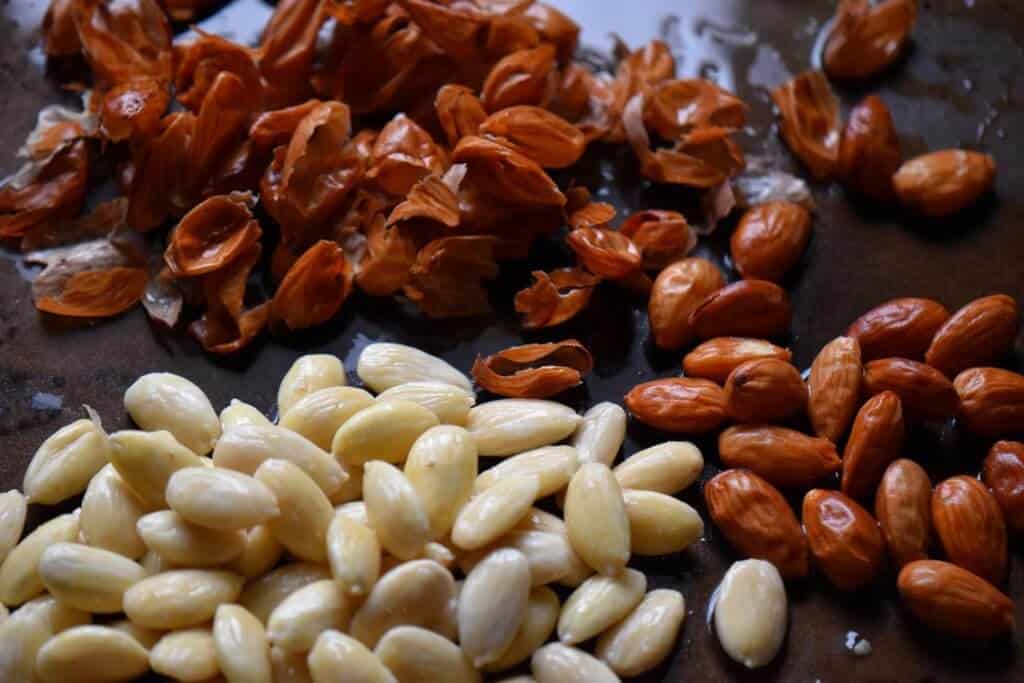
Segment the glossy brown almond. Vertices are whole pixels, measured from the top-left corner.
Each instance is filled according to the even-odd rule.
[[[690,324],[690,314],[713,292],[725,286],[725,279],[719,268],[709,261],[701,258],[687,258],[670,265],[660,272],[653,285],[648,306],[650,324],[656,345],[664,349],[672,350],[682,348],[695,337]]]
[[[798,370],[789,362],[772,358],[747,361],[737,367],[729,376],[725,385],[726,404],[730,416],[738,422],[770,422],[787,419],[804,411],[807,403],[807,389]]]
[[[843,472],[841,486],[843,492],[855,498],[866,498],[874,492],[888,465],[900,455],[905,435],[905,428],[902,407],[899,397],[890,390],[870,398],[860,409],[855,420],[843,454]]]
[[[956,213],[975,203],[980,197],[991,190],[996,175],[996,163],[992,156],[976,152],[957,149],[948,149],[929,153],[906,161],[893,177],[893,185],[900,202],[909,209],[928,217],[945,217]]]
[[[726,467],[748,469],[776,486],[786,488],[808,488],[839,471],[841,463],[834,444],[826,439],[808,436],[794,430],[781,427],[759,425],[755,426],[734,426],[723,431],[718,440],[719,457]]]
[[[931,502],[932,518],[937,536],[949,560],[996,585],[1001,584],[1005,578],[1007,565],[1007,534],[1002,512],[995,498],[982,483],[972,477],[962,475],[950,478],[936,485],[933,492]]]
[[[802,578],[808,573],[808,552],[806,539],[792,510],[777,489],[764,479],[747,470],[731,469],[718,474],[705,484],[703,491],[710,517],[732,546],[745,556],[768,561],[775,565],[784,578]]]
[[[623,399],[628,409],[637,420],[656,428],[675,433],[698,434],[715,430],[727,420],[725,393],[720,386],[708,380],[684,378],[668,378],[636,385]]]
[[[899,567],[918,560],[926,559],[931,533],[931,481],[922,467],[911,460],[899,459],[889,465],[877,490],[875,501],[875,513],[893,563]]]
[[[876,521],[866,510],[853,500],[839,492],[814,489],[805,494],[802,511],[802,519],[809,547],[815,562],[831,583],[843,590],[854,590],[870,582],[880,570],[884,557],[885,543]]]
[[[789,329],[792,313],[790,302],[784,290],[772,282],[754,279],[738,281],[710,294],[690,315],[690,324],[697,336],[702,339],[710,339],[723,336],[742,336],[760,338],[769,338],[781,335]]]
[[[867,198],[877,202],[890,202],[894,197],[892,178],[901,165],[902,157],[899,139],[889,109],[877,95],[870,95],[850,111],[839,149],[839,173],[846,187]]]
[[[960,415],[968,430],[985,437],[996,438],[1024,433],[1024,375],[998,368],[980,367],[961,372],[954,380],[954,386],[962,402]]]
[[[925,358],[927,363],[951,377],[968,368],[988,365],[1005,357],[1011,350],[1019,329],[1019,309],[1015,299],[1002,293],[973,300],[953,314],[936,333],[927,351]]]
[[[743,216],[731,237],[730,246],[733,263],[740,274],[745,278],[760,279],[779,283],[800,259],[806,248],[811,236],[811,216],[808,210],[798,204],[780,201],[761,204],[748,210]]]
[[[868,395],[873,395],[888,391],[892,391],[898,395],[907,414],[928,419],[944,419],[955,415],[959,408],[959,397],[950,380],[938,370],[926,364],[901,358],[889,358],[868,362],[864,367],[863,390]]]
[[[862,377],[861,349],[858,341],[851,337],[839,337],[823,347],[812,363],[808,383],[808,414],[815,433],[836,443],[845,434],[853,419],[858,407]]]
[[[900,572],[897,585],[903,602],[914,616],[929,626],[950,635],[972,639],[988,639],[1010,631],[1014,625],[1014,604],[1011,599],[985,580],[966,570],[946,562],[931,560],[922,560],[906,565]]]
[[[862,315],[847,329],[847,335],[859,340],[864,360],[892,357],[901,357],[913,359],[921,359],[939,328],[949,319],[949,311],[937,301],[921,298],[901,298],[888,301]]]
[[[989,486],[1003,512],[1005,520],[1009,527],[1018,532],[1024,532],[1024,442],[1000,441],[992,446],[984,462],[983,471],[984,482]]]
[[[738,366],[750,360],[769,358],[790,361],[793,356],[789,350],[764,340],[739,337],[721,337],[702,342],[683,358],[683,368],[686,376],[708,379],[721,384],[725,383],[730,373]]]

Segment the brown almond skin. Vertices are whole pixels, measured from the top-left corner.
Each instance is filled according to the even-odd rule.
[[[872,397],[862,406],[857,415],[843,454],[843,473],[841,483],[841,490],[851,497],[862,499],[869,497],[875,490],[889,464],[901,454],[905,433],[905,428],[902,407],[899,397],[893,392],[886,391]]]
[[[717,266],[703,258],[687,258],[672,264],[661,271],[653,284],[648,305],[650,324],[655,343],[658,347],[669,350],[679,349],[691,342],[694,335],[689,319],[692,312],[713,292],[725,286],[726,282],[724,276]]]
[[[990,155],[960,149],[949,149],[929,153],[906,161],[893,176],[893,185],[900,202],[908,208],[922,215],[932,217],[944,217],[952,215],[973,204],[983,195],[991,190],[996,175],[996,163]]]
[[[866,395],[873,395],[888,391],[892,391],[898,395],[907,414],[927,419],[945,419],[953,416],[959,411],[959,398],[951,381],[939,371],[926,364],[901,358],[888,358],[869,362],[864,366],[863,388]]]
[[[892,179],[902,163],[902,152],[891,114],[884,102],[877,95],[870,95],[851,110],[839,149],[839,173],[846,187],[867,198],[882,203],[891,202],[895,196]]]
[[[771,338],[781,335],[789,329],[792,311],[788,296],[782,288],[772,282],[750,279],[730,284],[709,295],[690,315],[690,324],[699,339],[710,339],[723,336],[742,336],[760,338]]]
[[[863,369],[859,342],[853,337],[839,337],[823,347],[812,364],[808,382],[808,414],[815,433],[836,443],[843,437],[853,420],[858,408]]]
[[[759,279],[779,283],[800,259],[809,242],[811,234],[811,215],[805,208],[795,203],[780,201],[761,204],[748,210],[742,217],[731,238],[730,244],[732,260],[738,272],[745,278]]]
[[[951,563],[933,560],[921,560],[906,565],[899,574],[897,585],[904,604],[915,617],[932,628],[952,636],[973,639],[989,639],[1011,631],[1014,626],[1014,604],[1011,599],[985,580]]]
[[[761,358],[774,358],[784,361],[791,361],[792,355],[789,350],[764,340],[738,337],[720,337],[703,342],[686,355],[683,360],[683,368],[686,376],[707,379],[723,384],[734,369],[745,362]]]
[[[875,499],[875,513],[888,549],[890,558],[898,568],[911,562],[926,559],[931,535],[931,504],[932,488],[931,481],[924,469],[912,460],[900,459],[889,464],[879,485]]]
[[[710,516],[715,524],[732,546],[745,556],[768,561],[774,564],[784,578],[790,579],[806,577],[809,568],[807,543],[796,516],[780,492],[767,481],[748,470],[732,469],[720,473],[706,483],[703,492]]]
[[[727,418],[725,394],[720,386],[708,380],[685,378],[670,378],[644,383],[636,386],[626,395],[624,401],[627,407],[636,419],[655,428],[674,433],[699,434],[715,430],[724,424]]]
[[[891,357],[901,357],[917,360],[922,359],[937,331],[949,318],[949,311],[937,301],[921,298],[901,298],[888,301],[864,314],[849,326],[846,335],[858,339],[861,346],[862,356],[865,361]]]
[[[802,519],[810,551],[817,565],[832,584],[843,590],[854,590],[870,582],[880,570],[884,559],[885,543],[876,521],[871,514],[852,499],[836,491],[813,489],[805,495],[802,508]]]
[[[983,480],[989,487],[1003,511],[1005,521],[1010,528],[1019,533],[1024,531],[1024,443],[1011,441],[999,441],[992,446],[983,464]]]
[[[1010,353],[1019,330],[1019,309],[1016,300],[1004,294],[997,294],[973,300],[955,312],[936,333],[926,353],[926,362],[951,378],[969,368],[989,365],[1005,357]]]
[[[962,475],[950,478],[936,485],[931,498],[932,518],[937,537],[950,561],[974,573],[995,585],[1000,585],[1005,578],[1007,566],[1007,534],[1002,512],[995,498],[982,483],[972,477]]]
[[[742,423],[771,422],[784,420],[804,411],[807,403],[807,389],[799,372],[791,363],[773,358],[750,360],[737,367],[729,376],[725,385],[725,392],[728,414],[735,420]]]
[[[783,488],[808,488],[816,485],[840,470],[841,462],[834,444],[827,439],[812,437],[788,428],[764,425],[749,426],[734,426],[722,431],[718,441],[719,457],[726,467],[748,469],[776,486]]]
[[[1024,434],[1024,375],[1000,368],[980,367],[963,371],[954,379],[954,386],[960,398],[961,406],[960,415],[968,430],[984,437],[995,438]]]

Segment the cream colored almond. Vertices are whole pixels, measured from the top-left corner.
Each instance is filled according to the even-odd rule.
[[[173,473],[185,467],[204,466],[207,461],[176,440],[169,431],[148,432],[133,430],[123,430],[110,435],[110,460],[122,479],[148,509],[162,509],[167,507],[165,495],[167,483]]]
[[[216,676],[219,672],[216,650],[213,637],[209,629],[197,628],[167,633],[149,652],[149,666],[155,672],[185,683],[198,683]]]
[[[734,660],[750,669],[758,668],[771,662],[776,656],[784,641],[787,625],[787,602],[785,588],[778,570],[768,561],[752,559],[734,563],[726,573],[712,598],[716,634],[725,652]]]
[[[130,636],[136,640],[143,647],[148,650],[152,648],[160,639],[163,635],[162,631],[147,628],[139,626],[126,619],[122,619],[117,621],[106,624],[111,628],[117,630]]]
[[[629,522],[626,514],[620,485],[608,466],[598,463],[588,463],[580,468],[573,477],[567,490],[564,515],[569,540],[573,548],[583,561],[599,573],[611,576],[618,574],[629,560],[631,543]]]
[[[577,450],[570,446],[548,446],[528,451],[508,458],[480,474],[476,479],[473,490],[477,493],[483,491],[506,479],[517,476],[536,476],[539,487],[537,498],[543,498],[558,492],[565,488],[577,468],[579,463]]]
[[[376,534],[381,546],[391,554],[401,559],[411,559],[419,555],[430,536],[429,520],[416,492],[402,471],[387,462],[371,461],[364,468],[364,498],[369,526]]]
[[[126,591],[124,597],[124,610],[128,618],[136,624],[149,628],[166,630],[186,628],[196,626],[212,619],[219,605],[236,601],[241,593],[243,578],[231,573],[222,571],[185,569],[168,571],[139,581]]]
[[[220,439],[214,451],[213,461],[216,466],[235,470],[248,475],[253,475],[262,463],[270,459],[286,460],[297,466],[313,479],[325,494],[330,496],[342,487],[348,476],[343,467],[328,453],[297,433],[281,427],[240,426],[232,430]]]
[[[625,619],[601,635],[594,653],[620,676],[633,677],[647,672],[661,664],[672,650],[685,617],[685,601],[679,592],[666,589],[657,589],[648,593],[637,607]]]
[[[426,559],[431,560],[450,570],[456,565],[456,557],[452,549],[442,543],[436,542],[429,542],[424,547],[421,559]]]
[[[558,643],[551,643],[537,650],[531,658],[531,667],[536,683],[618,683],[619,679],[604,663],[584,651]]]
[[[394,386],[379,394],[378,400],[403,400],[418,404],[434,413],[442,424],[463,426],[467,421],[470,409],[475,405],[475,397],[471,391],[452,384],[433,381],[422,381],[418,382],[410,382]]]
[[[609,402],[602,402],[591,407],[583,416],[582,421],[573,435],[572,446],[577,450],[580,465],[590,462],[598,462],[611,466],[620,450],[625,438],[627,419],[624,409],[619,405]]]
[[[260,410],[251,405],[236,399],[232,399],[228,406],[223,409],[220,414],[220,420],[222,433],[226,433],[235,427],[248,425],[268,427],[274,425]]]
[[[578,427],[582,419],[575,411],[561,404],[550,401],[526,399],[502,399],[476,406],[469,413],[467,428],[476,441],[480,456],[506,456],[553,444],[571,435]]]
[[[593,569],[583,561],[572,547],[569,541],[567,529],[562,519],[543,510],[536,508],[532,508],[516,527],[515,531],[536,531],[556,534],[562,537],[568,550],[568,573],[557,581],[561,585],[569,587],[577,587],[594,573]]]
[[[23,494],[16,490],[10,490],[0,495],[0,564],[2,564],[9,553],[18,543],[24,530],[27,513],[27,502]]]
[[[653,491],[626,490],[622,493],[630,529],[631,553],[638,555],[665,555],[679,552],[700,539],[704,530],[703,523],[697,511],[689,505],[671,496]]]
[[[60,429],[44,441],[34,455],[25,472],[23,487],[28,502],[53,505],[84,492],[91,478],[110,460],[110,447],[107,435],[99,423],[90,419],[80,419]]]
[[[180,567],[178,567],[164,558],[154,551],[148,549],[139,561],[140,566],[142,566],[147,577],[154,576]]]
[[[477,668],[498,660],[514,639],[526,614],[530,589],[530,572],[526,556],[517,550],[505,548],[490,553],[469,573],[463,585],[458,602],[459,641],[463,650]]]
[[[526,515],[537,498],[539,483],[536,476],[514,476],[500,482],[476,495],[463,507],[455,521],[452,532],[452,540],[455,545],[464,550],[474,550],[493,543],[510,530]]]
[[[372,529],[343,515],[335,514],[327,533],[327,554],[333,577],[345,593],[355,596],[366,595],[378,579],[381,568],[381,548],[376,535]]]
[[[298,558],[313,562],[322,562],[326,560],[326,533],[334,514],[333,508],[324,493],[302,469],[286,460],[270,459],[261,464],[254,476],[272,491],[278,503],[281,513],[267,523],[275,537],[286,549]]]
[[[383,575],[354,615],[351,623],[350,634],[369,647],[373,647],[388,630],[401,625],[413,625],[433,630],[450,639],[455,639],[457,630],[456,615],[455,582],[450,572],[433,561],[427,560],[414,560],[400,565]]]
[[[525,675],[520,675],[522,676],[517,676],[506,678],[501,679],[498,683],[537,683],[533,677]]]
[[[321,633],[308,657],[308,665],[314,683],[341,683],[348,681],[355,683],[397,683],[397,680],[374,653],[357,640],[335,630],[328,630]]]
[[[333,438],[338,429],[356,414],[374,404],[374,398],[367,392],[361,389],[344,386],[338,386],[321,389],[306,395],[296,402],[281,418],[281,426],[300,434],[324,450],[330,450]]]
[[[534,651],[544,644],[555,629],[560,609],[559,597],[547,586],[537,586],[532,589],[529,595],[526,611],[519,628],[511,642],[499,658],[484,667],[487,672],[502,671],[513,667],[528,659]]]
[[[125,391],[124,402],[126,410],[139,427],[148,431],[168,430],[175,439],[198,455],[210,453],[221,434],[221,426],[218,417],[205,393],[191,381],[172,373],[148,373],[137,380]]]
[[[333,580],[322,580],[299,589],[284,599],[272,612],[267,623],[267,635],[271,644],[287,652],[309,652],[320,633],[328,629],[347,630],[353,611],[353,603]]]
[[[136,529],[137,522],[147,511],[146,506],[128,486],[112,464],[107,464],[90,482],[83,497],[80,518],[80,530],[84,540],[88,545],[117,553],[131,559],[138,559],[145,553],[146,547]]]
[[[430,428],[418,438],[410,450],[404,468],[405,475],[416,492],[430,523],[431,538],[441,538],[450,532],[456,517],[471,495],[478,468],[478,457],[475,442],[465,429],[455,426],[442,425]]]
[[[335,356],[327,354],[308,354],[300,357],[294,362],[281,381],[278,391],[278,413],[283,416],[302,398],[319,390],[331,387],[343,386],[347,384],[346,372],[341,360]]]
[[[39,563],[39,574],[47,590],[58,599],[72,607],[94,613],[121,613],[124,592],[134,584],[146,577],[143,568],[135,562],[112,552],[75,543],[60,542],[49,546],[41,555]]]
[[[69,628],[89,623],[90,617],[88,613],[70,607],[48,595],[27,602],[0,624],[0,681],[11,682],[33,681],[37,654],[42,645],[57,634]]]
[[[274,683],[314,683],[307,664],[308,653],[287,653],[279,648],[270,647],[270,659]]]
[[[362,498],[363,476],[363,468],[360,466],[351,466],[345,469],[348,477],[339,489],[329,496],[330,503],[336,506],[346,503],[357,501]]]
[[[370,526],[368,514],[367,514],[365,502],[361,501],[354,501],[337,506],[336,510],[336,514],[343,515],[349,519],[360,523],[366,526]]]
[[[245,531],[245,542],[241,553],[224,568],[246,578],[251,579],[264,575],[277,564],[283,554],[284,548],[277,540],[269,526],[265,525],[257,525]]]
[[[1,604],[0,605],[0,624],[7,620],[9,616],[9,611],[7,607]]]
[[[434,632],[414,626],[399,626],[387,632],[373,651],[400,683],[434,683],[438,681],[449,683],[476,683],[482,679],[467,657],[458,646]]]
[[[283,600],[296,591],[310,584],[332,578],[326,565],[299,562],[285,565],[247,583],[238,601],[244,607],[265,625],[268,621],[271,613]]]
[[[73,542],[77,538],[79,530],[78,511],[59,516],[39,526],[19,543],[8,555],[0,567],[0,602],[9,606],[20,605],[44,591],[44,585],[38,570],[39,561],[46,548],[58,542]]]
[[[168,482],[166,496],[169,506],[189,522],[206,528],[227,531],[245,529],[277,517],[280,511],[273,493],[263,484],[252,477],[229,469],[214,467],[192,467],[179,470],[172,475]]]
[[[148,653],[133,637],[111,628],[101,626],[83,625],[67,629],[48,640],[39,650],[36,659],[35,673],[40,681],[58,683],[98,683],[130,680],[144,673],[148,667]]]
[[[574,570],[572,552],[565,534],[536,531],[526,531],[514,530],[504,535],[494,546],[480,550],[461,554],[459,564],[463,571],[469,571],[480,561],[490,553],[500,548],[507,548],[517,550],[527,558],[532,586],[538,586],[562,580]]]
[[[443,360],[413,347],[392,343],[373,343],[364,348],[359,357],[357,365],[357,373],[364,384],[374,391],[380,393],[393,387],[412,382],[440,382],[452,385],[468,392],[472,392],[472,385],[468,377]]]
[[[615,577],[595,576],[588,579],[571,594],[564,604],[559,617],[557,631],[561,642],[568,645],[575,645],[601,633],[627,616],[643,599],[647,584],[645,574],[627,568]]]
[[[138,520],[137,530],[147,547],[174,565],[191,568],[216,567],[226,564],[240,555],[245,546],[245,535],[243,531],[220,531],[197,526],[186,521],[175,511],[166,510],[147,514]]]
[[[439,424],[437,417],[427,409],[414,403],[398,400],[378,400],[374,404],[355,414],[342,425],[335,434],[331,446],[331,451],[336,458],[347,465],[363,465],[372,460],[379,460],[392,463],[404,462],[413,444],[422,433]]]
[[[639,451],[622,462],[614,468],[615,476],[622,488],[654,491],[670,495],[674,495],[687,488],[700,478],[704,465],[704,461],[700,450],[690,442],[678,442],[670,441]]]

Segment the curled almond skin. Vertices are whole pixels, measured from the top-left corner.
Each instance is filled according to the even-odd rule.
[[[901,203],[908,208],[927,217],[940,218],[950,216],[970,206],[992,189],[996,172],[996,163],[992,156],[966,150],[950,149],[930,153],[906,161],[893,176],[894,189]]]
[[[917,360],[922,358],[936,333],[949,318],[949,311],[937,301],[921,298],[901,298],[888,301],[865,313],[852,323],[846,334],[859,342],[864,360],[868,361],[880,358],[899,357]]]
[[[784,578],[801,578],[808,574],[808,553],[807,542],[799,523],[785,499],[770,483],[748,470],[732,469],[718,474],[705,484],[703,492],[708,511],[715,525],[732,545],[744,556],[765,560],[774,564]]]
[[[730,246],[732,258],[736,268],[744,278],[760,279],[779,283],[797,263],[807,247],[811,234],[811,217],[806,208],[794,203],[778,201],[757,205],[746,212],[731,237]]]
[[[672,211],[648,210],[631,214],[620,226],[620,232],[631,239],[641,252],[644,270],[660,270],[685,257],[696,246],[697,236],[681,213]]]
[[[982,436],[993,438],[1021,433],[1024,428],[1024,375],[998,368],[980,367],[961,372],[954,380],[954,386],[962,402],[960,415],[968,430]]]
[[[727,409],[731,417],[739,422],[769,422],[784,420],[804,411],[807,403],[807,389],[797,369],[787,361],[770,358],[747,361],[736,368],[729,376],[725,385]]]
[[[984,482],[988,485],[1003,511],[1006,523],[1017,532],[1024,530],[1024,443],[1009,441],[1000,441],[992,446],[984,462],[983,473]]]
[[[544,344],[529,344],[506,349],[485,358],[477,358],[472,369],[472,376],[482,388],[502,396],[516,398],[547,398],[580,384],[583,376],[593,368],[593,360],[587,348],[575,339],[561,342]]]
[[[844,435],[852,422],[858,406],[862,373],[861,349],[857,340],[851,337],[839,337],[823,347],[812,364],[808,381],[808,415],[815,433],[835,443]]]
[[[704,258],[687,258],[670,265],[660,272],[653,285],[648,307],[651,330],[657,347],[669,350],[679,349],[689,343],[694,336],[689,320],[691,312],[695,310],[709,294],[725,286],[725,279],[718,267]]]
[[[583,133],[558,115],[540,107],[530,106],[514,106],[495,112],[479,126],[479,132],[484,135],[496,137],[545,168],[565,168],[575,163],[585,150],[585,142]]]
[[[723,464],[732,468],[745,468],[764,478],[775,486],[786,488],[810,488],[840,470],[841,462],[834,444],[827,439],[811,437],[787,428],[757,425],[753,426],[734,426],[723,431],[718,440],[719,456]]]
[[[832,91],[829,83],[823,72],[811,70],[794,77],[772,91],[771,95],[778,109],[780,118],[780,133],[789,148],[808,168],[817,180],[823,180],[832,176],[836,170],[840,137],[840,120],[839,103]]]
[[[802,510],[802,519],[807,538],[807,542],[816,564],[833,584],[843,590],[854,590],[870,582],[880,570],[884,559],[885,543],[876,521],[865,509],[848,497],[838,492],[815,489],[805,494]]]
[[[916,19],[917,9],[917,0],[887,0],[873,4],[865,0],[843,0],[839,5],[832,30],[826,43],[823,60],[825,70],[831,78],[848,79],[868,78],[880,72],[893,63],[900,55],[908,40]]]
[[[889,109],[878,96],[870,95],[851,110],[839,149],[839,173],[846,187],[870,200],[883,203],[889,203],[894,197],[892,177],[900,167],[902,160],[901,147]]]
[[[584,227],[570,231],[566,241],[586,269],[598,276],[614,279],[625,278],[640,269],[642,256],[639,250],[630,238],[619,232],[609,229],[593,227]]]
[[[727,420],[726,399],[725,392],[716,384],[708,380],[681,378],[670,378],[644,383],[636,386],[625,396],[624,401],[628,409],[636,419],[655,428],[674,433],[697,434],[713,431],[722,425]]]
[[[843,472],[841,486],[843,492],[854,498],[866,498],[873,493],[887,466],[900,455],[905,435],[905,430],[902,407],[899,397],[890,390],[870,398],[862,407],[857,415],[843,454]]]
[[[788,297],[783,289],[770,281],[749,279],[730,284],[710,294],[690,315],[689,323],[696,335],[702,339],[729,336],[768,338],[779,336],[789,329],[792,316],[792,310]]]
[[[927,474],[921,466],[909,459],[899,459],[889,465],[876,492],[875,503],[875,513],[892,560],[899,568],[913,561],[926,559],[931,533],[931,482]]]
[[[901,358],[890,358],[871,361],[864,365],[863,390],[868,395],[875,395],[887,391],[891,391],[898,395],[905,410],[911,415],[928,419],[942,420],[955,415],[959,408],[959,398],[951,382],[939,371],[926,364]]]
[[[1004,294],[996,294],[971,301],[953,314],[936,332],[924,357],[928,364],[951,377],[968,368],[988,365],[1006,356],[1012,348],[1019,329],[1020,312],[1016,300]]]
[[[1002,512],[995,498],[982,483],[973,477],[956,476],[935,485],[931,500],[931,511],[936,534],[949,560],[996,585],[1001,584],[1006,576],[1007,562],[1007,534]]]
[[[719,337],[701,343],[686,355],[683,360],[683,368],[686,376],[707,379],[723,385],[732,371],[738,366],[750,360],[766,358],[773,358],[784,361],[791,361],[792,355],[789,350],[764,340],[736,337]]]
[[[912,614],[930,627],[950,635],[972,639],[988,639],[1002,634],[1014,628],[1014,604],[1011,599],[985,580],[951,563],[933,560],[922,560],[906,565],[900,573],[897,584],[902,600]]]

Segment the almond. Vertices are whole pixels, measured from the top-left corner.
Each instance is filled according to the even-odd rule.
[[[720,386],[708,380],[683,378],[668,378],[636,385],[624,398],[625,404],[636,419],[655,428],[676,433],[697,434],[715,430],[726,421],[726,402],[725,393]]]
[[[984,461],[983,476],[984,481],[991,489],[1004,514],[1007,524],[1017,532],[1024,531],[1024,443],[1008,441],[1000,441],[993,445]]]
[[[769,422],[786,419],[804,411],[807,403],[807,389],[798,370],[787,361],[770,358],[747,361],[740,365],[729,375],[725,387],[727,409],[731,417],[740,422]]]
[[[961,416],[968,430],[985,437],[995,438],[1024,432],[1024,375],[998,368],[980,367],[963,371],[954,379],[954,386],[961,400]]]
[[[778,201],[757,205],[744,214],[731,238],[730,247],[733,262],[738,272],[745,278],[754,278],[779,283],[799,260],[806,248],[811,236],[811,216],[807,209],[795,203]]]
[[[996,172],[996,163],[990,155],[960,149],[949,149],[930,153],[906,161],[893,176],[894,188],[901,203],[908,208],[925,216],[934,217],[947,217],[971,205],[992,188]]]
[[[901,459],[893,462],[888,466],[876,493],[875,512],[891,558],[898,567],[917,560],[926,559],[931,532],[931,481],[922,467],[911,460]]]
[[[878,96],[870,95],[850,111],[839,149],[839,172],[846,187],[870,200],[888,204],[894,197],[892,177],[900,167],[902,159],[899,139],[889,109]]]
[[[703,490],[709,513],[716,526],[731,544],[744,556],[766,560],[775,565],[785,578],[796,578],[806,576],[808,569],[808,554],[807,543],[800,525],[788,504],[779,491],[768,482],[749,470],[731,469],[718,474],[706,483]]]
[[[802,509],[802,519],[807,538],[808,545],[817,565],[832,584],[843,590],[854,590],[870,582],[880,570],[884,559],[885,543],[876,521],[866,510],[853,500],[839,492],[814,489],[805,494]]]
[[[902,599],[911,613],[930,627],[954,636],[975,639],[987,639],[1003,634],[1014,627],[1014,604],[1011,599],[980,577],[950,563],[932,560],[921,560],[907,565],[900,572],[897,585]]]
[[[838,337],[821,349],[812,364],[808,382],[808,414],[815,433],[835,443],[846,433],[856,413],[859,400],[862,372],[861,349],[858,341],[851,337]]]
[[[806,488],[816,485],[823,479],[840,470],[841,462],[833,443],[826,439],[811,437],[787,428],[770,426],[734,426],[723,431],[718,440],[719,455],[723,464],[732,468],[746,468],[778,487]]]
[[[724,276],[717,266],[703,258],[687,258],[670,265],[660,272],[653,285],[648,305],[648,311],[651,329],[656,345],[661,348],[672,350],[681,348],[690,342],[694,336],[689,320],[691,312],[710,294],[726,285]]]
[[[892,357],[919,359],[923,357],[936,333],[949,318],[949,311],[937,301],[923,298],[901,298],[888,301],[862,315],[849,327],[846,335],[858,339],[864,360]]]
[[[841,486],[843,492],[855,498],[865,498],[873,493],[887,466],[900,455],[905,435],[905,429],[901,401],[894,392],[886,391],[872,397],[861,408],[857,415],[843,454],[843,472]]]
[[[955,312],[936,333],[925,355],[927,363],[951,377],[968,368],[987,365],[1004,357],[1011,351],[1019,328],[1019,311],[1017,303],[1012,297],[1002,294],[998,294],[976,299]]]
[[[1006,575],[1007,563],[1007,534],[1002,512],[996,499],[980,481],[968,476],[956,476],[935,485],[931,500],[931,511],[936,534],[949,560],[996,585],[1001,584]]]
[[[723,336],[745,336],[761,338],[769,338],[781,335],[789,329],[792,313],[790,302],[784,290],[776,284],[763,280],[742,280],[711,293],[690,315],[689,323],[700,339],[710,339]]]
[[[950,380],[938,370],[926,364],[901,358],[888,358],[868,362],[864,367],[863,389],[867,395],[875,395],[888,390],[896,393],[908,414],[928,419],[945,419],[955,415],[959,407],[959,398]]]
[[[789,362],[793,356],[789,350],[763,340],[738,337],[720,337],[701,343],[683,358],[683,370],[688,377],[702,378],[724,384],[731,372],[738,366],[747,361],[764,358],[774,358]]]

